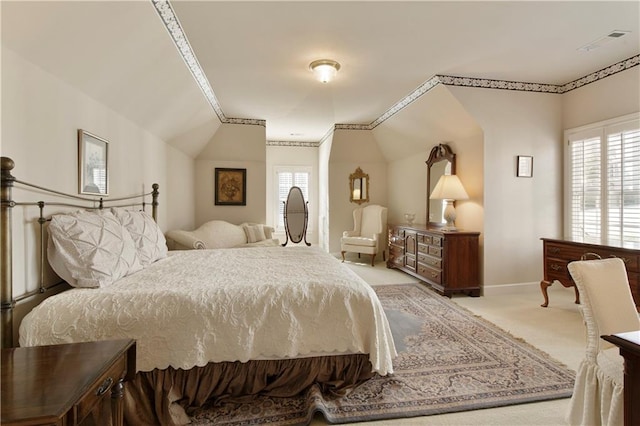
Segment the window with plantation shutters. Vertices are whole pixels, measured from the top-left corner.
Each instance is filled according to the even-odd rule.
[[[567,237],[575,241],[629,248],[640,249],[640,121],[637,114],[631,117],[627,117],[573,130],[567,132],[568,149],[567,154],[567,206],[568,210]]]
[[[277,194],[278,199],[276,205],[277,211],[276,215],[277,219],[277,226],[278,230],[284,230],[284,202],[286,202],[291,187],[296,186],[300,188],[303,194],[305,201],[309,201],[309,191],[310,171],[310,167],[290,167],[282,166],[276,168]]]

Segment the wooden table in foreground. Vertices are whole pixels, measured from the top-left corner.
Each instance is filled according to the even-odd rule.
[[[123,425],[123,381],[132,379],[135,374],[136,347],[134,340],[111,340],[107,341],[55,345],[47,346],[2,349],[1,358],[1,416],[0,423],[4,425]]]
[[[640,330],[636,331],[603,336],[601,337],[607,341],[614,344],[620,348],[620,353],[624,359],[624,422],[625,426],[640,425]]]

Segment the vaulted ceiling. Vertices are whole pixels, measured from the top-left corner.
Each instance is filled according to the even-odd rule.
[[[264,120],[268,141],[319,141],[336,123],[369,125],[431,77],[439,75],[562,85],[640,53],[640,1],[584,1],[553,2],[415,1],[295,1],[160,1],[110,1],[2,2],[2,45],[111,108],[169,143],[179,143],[181,135],[192,133],[208,138],[222,118]],[[169,9],[175,16],[214,94],[207,99],[192,75],[157,10]],[[317,82],[307,67],[312,60],[331,57],[342,65],[336,79],[327,85]],[[598,48],[584,51],[578,49],[616,30],[628,32]]]

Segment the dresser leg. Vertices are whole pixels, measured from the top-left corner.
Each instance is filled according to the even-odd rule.
[[[544,298],[544,303],[540,306],[543,307],[547,307],[549,302],[548,295],[548,290],[547,292],[548,287],[552,285],[552,282],[543,280],[540,283],[541,290]]]

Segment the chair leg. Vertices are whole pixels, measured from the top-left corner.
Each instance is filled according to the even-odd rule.
[[[386,261],[386,251],[383,250],[383,261]]]
[[[358,253],[358,258],[362,257],[361,256],[361,253]]]
[[[372,254],[371,266],[374,266],[375,260],[376,255],[374,254]]]
[[[345,260],[345,253],[346,253],[345,251],[341,251],[342,258],[342,262],[346,261]]]

